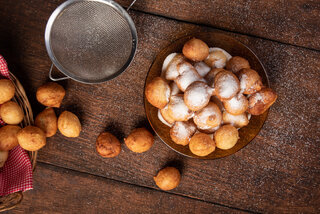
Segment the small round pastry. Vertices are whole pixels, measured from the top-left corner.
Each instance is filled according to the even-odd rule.
[[[189,59],[193,61],[202,61],[208,57],[209,53],[209,48],[207,44],[201,40],[200,39],[192,38],[192,39],[186,42],[183,47],[182,51],[184,56]]]
[[[241,57],[237,56],[235,56],[231,58],[226,64],[226,69],[232,71],[234,73],[236,73],[240,71],[241,69],[246,68],[250,68],[249,62],[245,59]]]
[[[2,168],[3,167],[5,163],[8,158],[9,152],[7,151],[0,151],[0,168]]]
[[[264,88],[259,91],[253,94],[249,97],[249,105],[248,112],[253,115],[258,115],[262,114],[276,101],[277,97],[276,93],[271,89],[269,88]]]
[[[171,82],[169,86],[170,86],[171,91],[171,95],[170,96],[176,95],[180,93],[181,92],[179,88],[175,82],[173,82],[175,81]]]
[[[20,143],[18,143],[17,134],[21,129],[19,126],[11,125],[7,125],[0,128],[0,151],[8,151],[12,149]]]
[[[258,91],[260,91],[263,86],[261,78],[258,73],[254,70],[253,69],[245,68],[246,69],[241,69],[238,76],[239,77],[241,92],[243,92],[245,94],[252,94]]]
[[[65,111],[61,113],[58,119],[58,128],[62,135],[66,136],[67,137],[77,137],[80,135],[81,129],[81,124],[78,117],[74,114],[68,111]]]
[[[17,103],[12,101],[9,101],[1,105],[0,110],[0,116],[4,122],[8,124],[15,125],[19,124],[23,119],[24,118],[24,114],[21,108]]]
[[[232,148],[237,142],[239,138],[239,134],[237,129],[234,126],[230,125],[223,125],[214,133],[214,137],[216,144],[217,147],[223,150],[226,150]]]
[[[162,109],[161,108],[160,113],[164,120],[168,123],[172,125],[175,121],[171,116],[170,117],[168,105],[167,105]]]
[[[152,146],[154,142],[154,137],[147,129],[143,128],[137,128],[132,131],[127,138],[124,138],[124,141],[127,147],[132,151],[138,153],[142,153],[149,150]]]
[[[216,75],[214,80],[215,94],[218,98],[222,101],[228,100],[235,96],[239,91],[240,89],[240,84],[238,78],[231,72],[226,70],[222,70],[224,71],[221,71]]]
[[[220,50],[215,50],[211,52],[210,52],[208,56],[204,61],[206,64],[212,68],[224,68],[226,64],[227,60],[227,58],[225,54]]]
[[[198,156],[206,156],[213,152],[215,150],[216,146],[214,141],[208,134],[200,133],[196,133],[191,139],[189,144],[189,148],[192,153]]]
[[[181,54],[171,53],[173,54],[168,55],[163,64],[162,70],[163,69],[162,73],[166,74],[164,75],[167,80],[175,80],[180,74],[178,65],[186,61],[185,57]]]
[[[45,134],[40,128],[33,126],[27,126],[19,131],[17,134],[17,138],[20,146],[24,149],[28,151],[36,151],[42,148],[46,143],[46,138]]]
[[[214,87],[214,81],[215,77],[220,71],[224,71],[224,69],[222,68],[212,68],[208,74],[204,77],[206,81],[210,87]]]
[[[171,190],[175,188],[179,185],[181,177],[179,170],[173,167],[167,167],[163,169],[162,169],[158,172],[157,176],[154,177],[154,180],[157,186],[161,189],[166,191]]]
[[[216,51],[220,51],[223,52],[227,59],[227,61],[231,59],[232,57],[228,52],[221,48],[215,47],[210,47],[209,49],[209,53]]]
[[[193,118],[194,123],[196,124],[198,128],[202,130],[206,130],[211,129],[220,125],[222,120],[222,114],[219,108],[215,103],[211,102],[208,105],[199,111],[195,112],[195,114]]]
[[[209,87],[206,83],[198,81],[196,81],[189,85],[184,94],[184,101],[188,108],[193,111],[197,111],[203,108],[209,103],[210,99],[211,96],[213,92],[213,88]]]
[[[50,108],[47,108],[38,114],[36,118],[35,119],[35,125],[43,130],[46,135],[46,137],[50,137],[56,134],[58,128],[57,123],[57,118],[53,108],[52,107],[48,107]]]
[[[186,121],[190,119],[193,115],[193,111],[192,111],[188,108],[184,102],[183,95],[181,94],[177,94],[179,95],[172,96],[170,97],[170,101],[168,105],[168,113],[170,117],[171,118],[175,121]]]
[[[223,102],[224,107],[227,112],[234,115],[238,115],[242,114],[247,111],[248,107],[248,101],[246,97],[243,94],[239,93],[232,98],[228,100],[224,101]]]
[[[150,104],[151,104],[157,108],[161,109],[165,107],[169,101],[170,93],[171,90],[170,87],[167,82],[160,77],[157,77],[154,79],[146,85],[145,94],[146,97]]]
[[[174,125],[170,123],[169,123],[165,120],[161,114],[160,109],[158,109],[158,113],[157,116],[158,114],[158,119],[164,124],[167,126],[171,127]]]
[[[211,69],[211,67],[210,67],[205,63],[201,61],[199,62],[194,63],[194,67],[197,71],[200,76],[202,77],[206,76]]]
[[[65,89],[60,85],[54,82],[48,82],[38,88],[36,93],[36,97],[39,103],[40,103],[45,106],[50,107],[54,107],[59,108],[65,95]]]
[[[226,111],[224,111],[222,116],[223,120],[223,124],[230,124],[235,127],[238,128],[240,128],[248,125],[249,124],[249,120],[247,114],[245,113],[238,115],[234,115],[230,114]]]
[[[191,122],[188,121],[184,122],[175,122],[173,126],[171,127],[170,132],[170,136],[173,141],[177,144],[185,146],[185,145],[189,144],[190,137],[194,134],[196,130],[196,126]]]
[[[10,80],[6,79],[0,79],[0,104],[2,104],[12,99],[15,93],[15,87],[13,83]]]
[[[96,141],[96,149],[99,155],[100,155],[103,157],[110,158],[115,157],[119,155],[121,151],[121,146],[120,142],[115,136],[108,132],[102,132],[98,137]]]
[[[204,79],[202,78],[191,64],[187,62],[185,62],[178,65],[179,69],[179,71],[181,74],[175,80],[175,82],[180,90],[184,92],[188,86],[192,83],[196,81],[203,81],[204,83]]]

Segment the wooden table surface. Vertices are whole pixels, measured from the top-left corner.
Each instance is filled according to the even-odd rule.
[[[62,107],[57,111],[70,110],[80,117],[83,127],[80,137],[73,139],[68,139],[59,134],[47,140],[47,145],[39,152],[37,169],[34,174],[34,190],[25,193],[23,202],[16,208],[8,213],[241,213],[251,212],[274,213],[320,213],[320,125],[319,121],[320,87],[320,0],[294,0],[290,1],[268,0],[263,1],[189,0],[138,0],[130,12],[137,29],[139,41],[138,50],[133,62],[127,71],[111,81],[96,85],[84,85],[71,80],[61,82],[67,91]],[[122,151],[118,157],[111,159],[102,158],[95,152],[95,140],[100,132],[107,130],[115,134],[122,141],[134,127],[149,127],[143,105],[144,82],[149,68],[159,51],[178,38],[192,33],[204,31],[221,31],[236,38],[251,48],[261,60],[266,68],[272,87],[277,93],[279,98],[270,111],[267,121],[258,136],[247,146],[235,154],[218,160],[199,160],[187,158],[176,153],[169,148],[156,137],[154,146],[149,151],[142,154],[134,154],[122,143]],[[10,70],[19,78],[26,90],[35,114],[39,113],[43,108],[35,99],[36,88],[48,80],[48,71],[51,64],[44,45],[44,33],[46,22],[53,11],[64,0],[31,0],[27,1],[9,0],[0,0],[0,52],[8,62]],[[177,166],[182,173],[182,180],[178,188],[167,192],[158,190],[152,179],[159,169],[168,164]],[[125,8],[130,4],[130,0],[117,0]]]

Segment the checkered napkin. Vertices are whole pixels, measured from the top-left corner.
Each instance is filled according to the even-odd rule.
[[[16,146],[15,148],[9,151],[9,156],[5,164],[0,170],[0,196],[4,196],[16,192],[29,190],[33,188],[32,181],[32,168],[30,160],[28,155],[26,151],[19,146]],[[6,62],[0,54],[0,79],[5,78],[10,79],[8,67]],[[6,124],[0,119],[0,127]]]

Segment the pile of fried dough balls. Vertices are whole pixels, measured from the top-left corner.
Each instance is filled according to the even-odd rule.
[[[61,113],[58,119],[53,108],[59,108],[65,95],[65,90],[61,85],[51,82],[44,84],[37,89],[36,95],[38,102],[48,107],[36,116],[34,126],[32,125],[22,128],[19,125],[24,118],[24,113],[21,107],[15,102],[11,101],[15,94],[15,86],[9,79],[0,79],[0,117],[7,125],[0,128],[0,166],[1,168],[8,157],[8,151],[19,145],[24,149],[28,151],[36,151],[42,148],[46,143],[46,138],[55,135],[58,129],[65,137],[78,137],[81,130],[81,125],[78,117],[69,111],[65,111]]]
[[[273,90],[264,86],[261,77],[256,71],[251,68],[249,63],[245,58],[238,56],[232,56],[223,49],[215,47],[209,48],[207,44],[199,39],[193,38],[184,44],[182,53],[173,53],[168,55],[163,63],[161,76],[155,78],[146,84],[145,95],[149,103],[158,109],[158,118],[166,125],[170,127],[170,134],[172,141],[179,145],[188,146],[190,150],[194,155],[203,157],[208,155],[215,151],[216,147],[223,150],[228,150],[235,146],[239,138],[238,128],[248,125],[251,115],[259,115],[264,113],[276,100],[277,96]]]

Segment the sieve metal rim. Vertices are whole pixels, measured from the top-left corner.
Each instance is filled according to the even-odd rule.
[[[48,20],[45,30],[45,44],[48,55],[53,64],[52,65],[49,74],[50,80],[57,81],[70,78],[78,82],[89,84],[93,84],[102,83],[112,79],[118,76],[122,73],[128,68],[132,61],[135,55],[138,41],[136,28],[134,23],[130,16],[124,8],[117,3],[111,0],[68,0],[57,7],[51,15]],[[63,12],[66,7],[76,2],[86,2],[84,1],[98,2],[106,4],[111,7],[115,9],[128,23],[132,36],[132,47],[130,55],[127,62],[123,66],[123,67],[112,75],[102,79],[98,80],[87,80],[80,78],[73,74],[65,70],[60,62],[56,59],[53,51],[51,47],[51,38],[50,38],[52,27],[54,22],[61,12]],[[52,78],[51,73],[53,65],[62,73],[66,76],[59,79]]]

